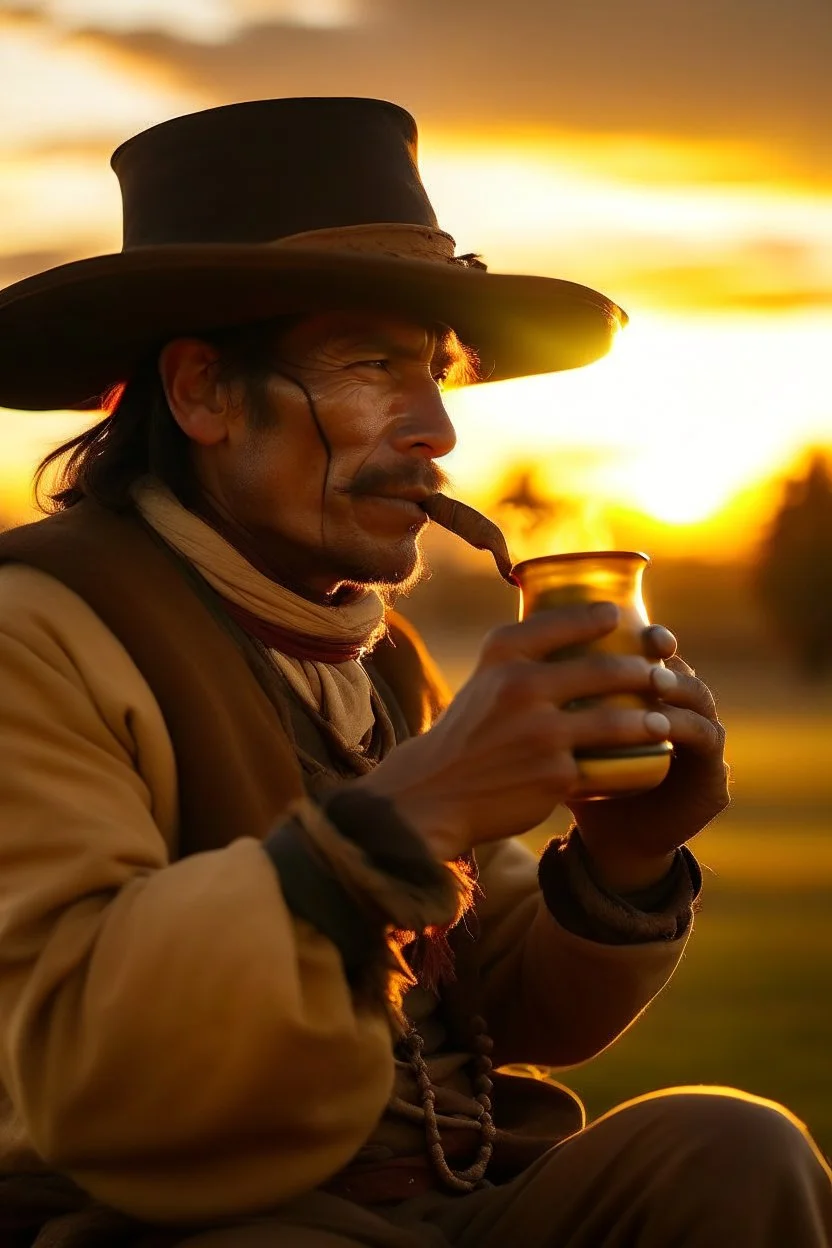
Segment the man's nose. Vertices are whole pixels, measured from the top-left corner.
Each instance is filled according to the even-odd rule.
[[[401,418],[396,427],[393,440],[395,449],[402,453],[419,455],[430,459],[443,457],[454,449],[457,439],[455,430],[443,403],[439,390],[434,388],[432,394],[420,396],[419,400],[413,402],[408,413]]]

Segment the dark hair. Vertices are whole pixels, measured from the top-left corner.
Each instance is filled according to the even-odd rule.
[[[172,416],[159,371],[160,345],[142,359],[130,380],[113,387],[102,399],[103,419],[47,454],[37,467],[34,480],[36,503],[46,512],[64,511],[89,496],[116,512],[130,507],[132,483],[147,474],[163,482],[188,507],[195,503],[189,439]],[[243,384],[249,416],[254,423],[263,426],[272,418],[266,400],[266,382],[277,370],[277,348],[280,338],[299,318],[288,316],[197,336],[217,349],[220,381]],[[448,384],[463,385],[478,378],[476,355],[461,343],[453,331],[442,331],[439,346],[448,363]],[[43,483],[48,473],[54,469],[56,474],[48,490]]]
[[[34,477],[35,498],[43,511],[67,510],[88,495],[115,511],[129,508],[132,483],[148,473],[165,483],[187,506],[193,485],[188,439],[172,416],[158,367],[161,344],[141,360],[130,380],[114,387],[102,397],[104,416],[98,423],[49,452],[39,464]],[[281,334],[295,321],[295,317],[283,317],[239,328],[198,334],[199,338],[218,349],[219,379],[227,384],[243,383],[252,421],[264,424],[268,418],[265,400],[265,383],[275,368],[276,345]],[[51,468],[58,469],[50,490],[44,489],[44,479]]]

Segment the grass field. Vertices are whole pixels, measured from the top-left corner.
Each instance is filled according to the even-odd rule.
[[[809,1125],[823,1151],[832,1155],[832,688],[802,687],[777,668],[762,664],[700,669],[718,695],[734,775],[732,808],[692,844],[706,872],[702,904],[686,956],[669,986],[631,1030],[599,1058],[561,1077],[584,1098],[590,1118],[647,1089],[702,1083],[735,1086],[784,1103]],[[434,644],[434,651],[455,686],[470,668],[472,653],[463,646]],[[559,818],[526,839],[536,848],[566,824]]]

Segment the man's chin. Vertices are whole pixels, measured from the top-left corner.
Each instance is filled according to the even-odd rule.
[[[381,553],[361,564],[355,563],[348,578],[351,583],[357,586],[372,587],[378,589],[384,597],[391,598],[408,593],[428,575],[427,565],[420,547],[416,541],[412,541],[405,549],[400,548],[395,554],[386,556]]]

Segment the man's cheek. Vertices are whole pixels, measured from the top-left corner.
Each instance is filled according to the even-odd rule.
[[[337,375],[324,378],[316,385],[309,386],[309,393],[319,410],[339,419],[354,406],[359,408],[367,402],[368,397],[378,386],[378,381],[373,378],[361,378],[347,372],[343,372]]]

